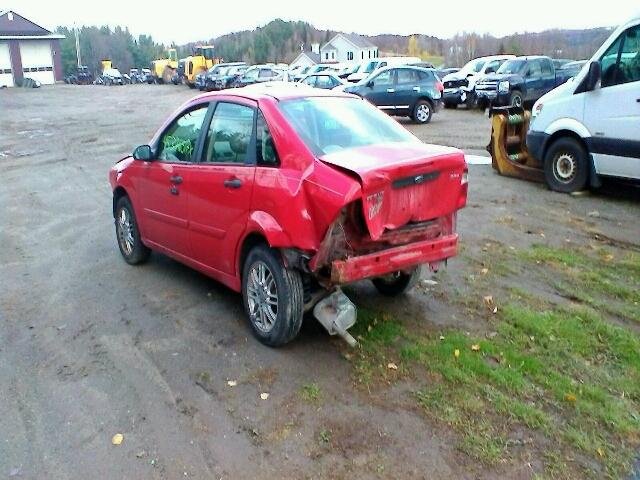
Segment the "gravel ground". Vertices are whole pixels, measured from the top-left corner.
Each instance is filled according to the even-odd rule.
[[[410,381],[366,392],[354,384],[343,344],[327,335],[313,320],[306,321],[299,339],[281,350],[267,349],[252,338],[243,315],[240,297],[212,280],[156,253],[146,265],[134,269],[121,260],[115,240],[107,171],[115,161],[149,139],[162,120],[195,93],[183,87],[165,86],[88,87],[62,85],[34,90],[0,90],[0,167],[3,175],[0,196],[0,406],[0,477],[73,479],[96,478],[454,478],[528,478],[530,471],[521,465],[479,468],[455,448],[451,432],[434,425],[409,404]],[[619,242],[638,245],[640,209],[636,190],[613,185],[609,193],[580,197],[555,194],[540,185],[499,177],[487,166],[472,166],[469,204],[459,217],[460,236],[470,252],[488,238],[516,246],[531,243],[529,232],[543,229],[550,241],[570,237],[581,243],[590,239],[585,222]],[[426,127],[401,122],[425,141],[461,147],[469,153],[485,155],[491,126],[484,114],[462,110],[440,111]],[[456,313],[450,303],[417,291],[399,303],[377,297],[366,282],[352,288],[356,304],[409,316],[431,325],[474,327],[472,320]],[[444,288],[455,289],[464,258],[450,262]],[[318,401],[306,401],[300,389],[313,382],[322,393]],[[519,219],[517,229],[494,221],[506,215]],[[125,435],[122,445],[115,447],[110,441],[116,432]],[[325,431],[332,431],[329,447],[323,439]],[[584,219],[578,227],[572,218]]]

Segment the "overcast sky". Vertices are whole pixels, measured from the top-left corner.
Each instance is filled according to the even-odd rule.
[[[0,0],[0,9],[11,9],[50,30],[59,25],[118,25],[127,26],[136,35],[143,33],[150,34],[158,41],[169,43],[173,41],[179,44],[211,38],[230,32],[254,28],[278,17],[287,20],[304,20],[319,28],[367,34],[393,33],[398,34],[422,33],[446,38],[463,31],[486,32],[499,36],[521,31],[539,31],[551,28],[585,28],[617,25],[632,14],[640,11],[640,2],[636,0],[581,1],[575,0],[543,0],[501,1],[465,0],[430,2],[426,1],[352,0],[320,0],[315,2],[307,0],[259,0],[177,1],[111,0],[104,1],[52,0]]]

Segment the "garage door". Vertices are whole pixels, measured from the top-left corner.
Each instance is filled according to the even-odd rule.
[[[14,85],[13,78],[10,55],[9,46],[7,42],[0,42],[0,86],[8,86],[10,87]]]
[[[53,60],[50,42],[46,41],[31,40],[33,41],[24,41],[19,43],[24,78],[29,78],[40,81],[43,84],[51,84],[55,83],[53,68]]]

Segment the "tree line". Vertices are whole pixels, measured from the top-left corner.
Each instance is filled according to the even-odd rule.
[[[536,33],[519,33],[503,37],[495,37],[489,34],[461,33],[449,39],[443,39],[424,34],[419,34],[404,36],[391,34],[367,36],[379,49],[381,55],[412,55],[431,61],[438,66],[461,66],[474,57],[502,53],[509,53],[517,55],[542,54],[557,58],[580,59],[588,58],[606,38],[612,30],[606,27],[586,30],[552,30]],[[291,63],[302,49],[308,51],[314,43],[325,44],[338,32],[330,30],[321,30],[306,22],[276,19],[256,29],[232,33],[200,42],[215,45],[217,56],[227,61],[244,61],[250,64],[272,62]],[[86,26],[79,29],[82,61],[97,73],[100,69],[100,61],[106,58],[111,59],[116,67],[125,72],[134,67],[140,68],[149,67],[151,60],[164,57],[165,47],[148,35],[133,36],[126,27]],[[61,53],[65,75],[75,71],[76,59],[74,31],[68,27],[59,27],[55,30],[66,37],[61,43]],[[179,58],[188,57],[196,43],[177,46]]]

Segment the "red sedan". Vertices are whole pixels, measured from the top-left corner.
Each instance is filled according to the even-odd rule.
[[[117,239],[122,256],[130,265],[146,261],[152,250],[168,255],[242,293],[245,309],[255,336],[266,345],[279,346],[291,341],[299,331],[304,314],[339,285],[369,278],[382,294],[397,295],[411,288],[419,277],[421,265],[428,264],[433,269],[457,253],[456,212],[467,203],[467,167],[461,150],[424,144],[395,121],[365,101],[351,95],[319,90],[283,88],[241,89],[197,96],[178,109],[162,126],[148,144],[136,148],[132,155],[121,160],[109,170]]]

